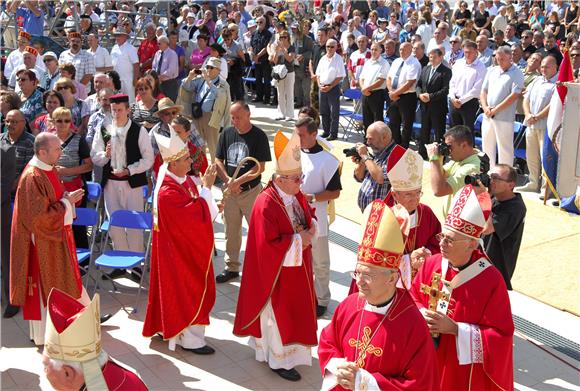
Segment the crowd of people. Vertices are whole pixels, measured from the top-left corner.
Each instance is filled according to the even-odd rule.
[[[311,347],[318,345],[324,387],[352,389],[452,389],[487,388],[513,389],[512,354],[513,325],[508,295],[521,241],[526,209],[518,190],[539,192],[542,187],[541,150],[560,64],[569,60],[577,78],[580,65],[579,18],[576,1],[459,1],[453,7],[446,1],[277,1],[176,2],[160,15],[132,2],[112,1],[53,2],[7,1],[3,13],[15,16],[19,29],[2,31],[5,41],[12,34],[15,47],[2,61],[0,100],[2,184],[2,294],[5,318],[15,316],[22,307],[24,318],[31,321],[31,340],[49,347],[55,331],[44,331],[52,295],[72,298],[84,308],[94,306],[83,287],[75,247],[89,248],[86,228],[71,225],[77,207],[87,207],[87,181],[101,183],[106,217],[119,210],[144,211],[144,187],[153,190],[153,224],[148,303],[143,336],[161,335],[172,351],[177,347],[202,355],[215,353],[203,338],[215,299],[215,285],[242,277],[233,333],[249,337],[258,359],[287,381],[301,380],[295,366],[311,364]],[[361,184],[356,202],[364,216],[363,231],[349,297],[337,307],[331,323],[317,339],[317,319],[326,313],[330,300],[329,224],[334,220],[334,200],[341,195],[342,164],[328,149],[339,134],[342,97],[346,90],[359,91],[364,141],[348,151],[355,166],[353,178]],[[264,187],[261,175],[272,159],[267,133],[252,123],[251,103],[278,107],[275,122],[294,128],[290,140],[280,133],[274,137],[275,173]],[[516,189],[513,122],[526,125],[528,183]],[[112,226],[109,231],[114,250],[138,252],[146,248],[141,232]],[[447,197],[443,226],[429,206],[421,202],[424,159],[429,162],[431,187],[436,197]],[[43,39],[51,16],[61,17],[68,48],[60,53],[45,50]],[[225,235],[225,270],[213,275],[214,219],[222,212]],[[141,276],[141,268],[111,271],[105,279]],[[249,224],[245,257],[241,257],[243,219]],[[47,367],[57,372],[55,348],[47,350]],[[210,190],[215,183],[222,185],[223,200],[215,200]],[[481,119],[481,151],[476,148],[476,118]],[[91,355],[105,369],[107,356]],[[115,41],[110,50],[100,42]]]

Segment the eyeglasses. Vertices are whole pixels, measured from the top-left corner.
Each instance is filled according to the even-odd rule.
[[[305,177],[305,175],[303,174],[299,176],[290,176],[280,175],[280,178],[298,183],[302,181]]]
[[[377,274],[371,274],[363,273],[358,271],[354,271],[349,273],[352,278],[356,280],[358,279],[367,283],[371,283],[377,278]]]
[[[55,120],[55,122],[60,124],[65,123],[70,123],[73,121],[70,119],[59,119]]]
[[[435,236],[438,241],[451,247],[457,242],[468,241],[472,239],[454,239],[442,233],[440,233]]]
[[[490,177],[491,180],[498,181],[509,182],[509,180],[503,178],[496,174],[491,174]]]
[[[72,87],[68,86],[58,86],[60,87],[56,87],[55,90],[57,91],[66,90],[64,89],[69,89]]]
[[[262,25],[266,22],[257,22],[258,25]]]

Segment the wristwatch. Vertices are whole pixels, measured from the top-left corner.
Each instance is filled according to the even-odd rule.
[[[367,155],[363,155],[365,156],[361,156],[361,163],[365,164],[364,163],[367,161],[372,159]]]

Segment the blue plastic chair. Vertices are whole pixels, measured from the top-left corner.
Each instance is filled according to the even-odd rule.
[[[115,250],[104,251],[94,262],[96,269],[103,275],[108,276],[101,272],[99,268],[118,269],[130,269],[144,264],[141,275],[134,312],[136,312],[144,279],[147,269],[146,261],[149,255],[151,240],[150,235],[145,252],[138,252]],[[136,229],[146,231],[151,231],[153,223],[152,220],[152,214],[148,212],[143,212],[123,210],[113,212],[106,228],[115,227],[130,229]],[[109,230],[107,229],[105,242],[106,244],[109,236]],[[95,282],[95,292],[98,288],[98,277]]]
[[[347,123],[346,126],[339,124],[343,129],[343,139],[347,139],[348,133],[352,131],[352,129],[357,129],[357,122],[363,122],[362,111],[362,92],[358,89],[348,89],[343,92],[343,98],[352,99],[354,103],[353,110],[343,109],[339,109],[339,117],[345,118]],[[363,133],[364,135],[364,128]]]
[[[514,122],[513,131],[514,129],[514,153],[515,157],[526,160],[525,136],[526,130],[526,126],[522,123],[518,122]]]
[[[89,267],[83,268],[87,271],[90,266],[90,262],[92,258],[96,236],[96,229],[98,225],[99,216],[97,211],[93,209],[89,208],[76,208],[76,218],[73,222],[73,226],[83,226],[92,228],[91,234],[91,238],[89,248],[85,248],[77,247],[76,251],[78,263],[79,265],[88,260],[89,260]]]
[[[87,183],[86,181],[87,193],[87,200],[90,201],[94,202],[98,204],[102,194],[102,188],[100,184],[96,182],[88,181]]]

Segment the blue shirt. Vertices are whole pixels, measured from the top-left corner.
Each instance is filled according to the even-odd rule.
[[[44,36],[44,13],[39,7],[40,16],[36,16],[31,10],[25,7],[19,7],[16,12],[16,17],[24,17],[23,30],[35,36]]]
[[[183,81],[183,88],[188,91],[193,91],[195,98],[195,102],[201,102],[204,96],[209,91],[202,104],[202,112],[211,112],[213,109],[214,102],[217,96],[217,86],[219,83],[219,77],[211,81],[211,88],[205,81],[202,77],[198,77],[191,81]]]
[[[376,164],[382,168],[384,181],[382,185],[376,182],[372,177],[369,171],[365,169],[365,172],[361,187],[358,196],[358,207],[364,212],[365,208],[372,202],[377,199],[384,199],[389,191],[391,186],[387,176],[387,160],[396,143],[393,142],[388,146],[376,156],[372,159]]]

